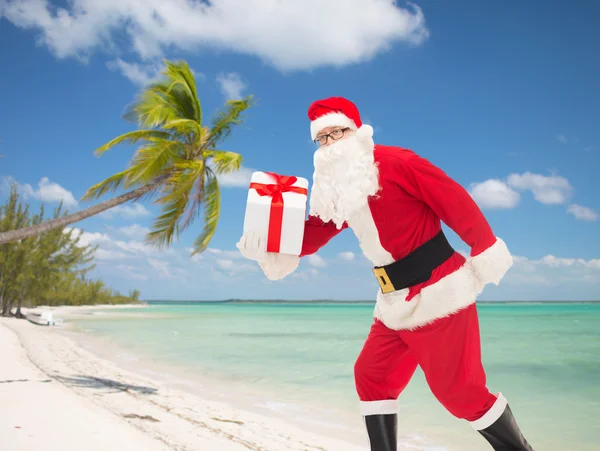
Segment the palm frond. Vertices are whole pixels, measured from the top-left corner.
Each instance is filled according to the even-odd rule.
[[[103,154],[108,150],[122,143],[126,142],[133,144],[141,140],[148,140],[152,138],[155,138],[167,140],[171,138],[171,135],[167,132],[156,130],[143,129],[141,130],[137,130],[125,133],[111,140],[94,151],[94,154],[98,156]]]
[[[134,103],[128,107],[126,112],[123,117],[127,120],[137,123],[140,127],[147,128],[153,128],[158,127],[166,122],[183,117],[182,112],[173,96],[168,93],[168,87],[161,83],[157,83],[145,89]]]
[[[202,204],[204,195],[206,177],[205,174],[208,169],[206,166],[206,160],[202,160],[204,161],[204,171],[200,173],[195,183],[195,187],[194,194],[192,198],[188,208],[188,212],[182,226],[183,229],[187,228],[200,214],[200,208]]]
[[[203,252],[208,246],[216,230],[220,214],[220,191],[218,181],[216,176],[209,168],[206,173],[207,181],[204,192],[203,205],[204,203],[204,229],[194,242],[192,255]]]
[[[169,247],[175,237],[179,235],[178,221],[185,210],[186,203],[186,199],[182,198],[179,198],[163,207],[163,213],[156,218],[153,224],[152,229],[146,236],[145,241],[160,248]]]
[[[132,174],[132,168],[128,168],[128,169],[115,174],[89,188],[81,200],[87,200],[96,199],[108,192],[113,192],[122,186],[126,186]]]
[[[196,111],[195,100],[191,98],[187,89],[179,84],[171,86],[165,86],[165,95],[169,96],[171,103],[177,106],[181,118],[189,119],[201,123],[197,120],[198,112]]]
[[[182,144],[178,142],[166,141],[158,141],[142,147],[136,151],[131,163],[131,181],[135,183],[144,183],[154,179],[160,175],[165,173],[172,169],[175,162],[179,160],[178,155],[178,150],[181,151]]]
[[[190,119],[202,123],[202,114],[195,81],[193,74],[186,62],[182,61],[173,63],[165,60],[165,68],[162,72],[163,79],[145,88],[137,99],[126,111],[123,117],[127,120],[137,123],[141,126],[148,128],[157,127],[169,120],[176,118]]]
[[[234,126],[242,124],[242,113],[252,105],[252,95],[241,100],[228,100],[226,108],[222,111],[219,111],[213,121],[211,129],[205,143],[205,148],[212,148],[216,147],[216,143],[229,136]]]
[[[147,236],[148,241],[160,247],[166,246],[170,245],[174,236],[178,236],[179,233],[185,229],[186,224],[180,226],[180,219],[184,214],[187,208],[192,190],[198,178],[202,175],[204,168],[204,162],[201,160],[194,160],[190,161],[182,161],[176,163],[163,191],[168,192],[155,202],[164,205],[162,214],[158,217],[153,225],[153,229]]]
[[[161,126],[166,130],[173,130],[177,133],[181,135],[192,134],[196,134],[202,137],[202,127],[199,123],[194,120],[188,119],[176,119],[167,122]]]
[[[231,172],[239,170],[243,161],[242,155],[234,152],[217,150],[211,150],[204,153],[206,158],[211,160],[211,166],[214,167],[216,173],[218,174]]]
[[[193,116],[186,116],[187,118],[195,120],[197,123],[202,124],[202,119],[201,108],[194,76],[186,61],[178,61],[173,63],[165,60],[166,69],[164,73],[171,83],[170,84],[169,91],[180,92],[175,88],[180,87],[187,93],[186,100],[190,102],[194,112]]]
[[[187,160],[179,161],[174,164],[172,175],[168,180],[166,184],[170,193],[157,202],[160,203],[164,203],[169,202],[182,195],[189,195],[197,179],[205,168],[203,160]]]

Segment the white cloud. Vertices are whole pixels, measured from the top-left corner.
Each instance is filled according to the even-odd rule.
[[[579,220],[592,221],[596,221],[598,218],[598,213],[591,209],[577,204],[572,204],[568,207],[567,211],[575,216],[575,218]]]
[[[146,243],[139,241],[134,240],[126,241],[112,241],[112,245],[131,254],[136,255],[148,256],[153,255],[172,253],[174,252],[172,248],[168,249],[160,250],[156,247]]]
[[[296,279],[308,280],[308,275],[306,272],[302,271],[296,271],[292,273],[290,277]]]
[[[311,277],[314,278],[318,276],[319,274],[319,270],[315,268],[310,268],[304,271],[298,271],[298,270],[292,273],[289,277],[293,279],[300,279],[306,281],[308,281]]]
[[[120,264],[115,267],[121,274],[129,278],[140,280],[147,280],[150,278],[145,274],[141,274],[136,271],[139,269],[131,265]]]
[[[164,65],[161,59],[152,59],[148,61],[140,62],[129,62],[125,61],[120,58],[117,58],[108,62],[107,66],[110,70],[117,71],[128,79],[134,84],[140,87],[143,87],[160,80],[164,69]],[[197,72],[191,69],[197,83],[205,80],[205,76],[203,73]]]
[[[148,258],[148,263],[155,269],[160,273],[168,278],[171,278],[172,276],[171,272],[169,270],[169,262],[164,261],[151,258]]]
[[[592,260],[588,260],[586,266],[589,268],[593,269],[600,270],[600,259],[594,259]]]
[[[94,255],[98,260],[115,260],[128,258],[128,256],[122,252],[106,250],[101,248],[97,249]]]
[[[483,208],[501,208],[508,209],[513,208],[520,202],[520,195],[519,191],[532,191],[534,199],[543,204],[550,205],[564,204],[568,202],[572,194],[573,189],[569,182],[566,178],[557,175],[547,176],[528,172],[520,174],[514,173],[509,175],[506,179],[506,181],[497,179],[489,179],[483,182],[471,184],[469,191],[474,200]]]
[[[530,260],[525,257],[517,256],[513,256],[513,261],[515,266],[520,268],[528,272],[533,272],[537,269],[536,268],[535,262],[530,261]]]
[[[133,225],[121,227],[116,231],[120,234],[129,237],[129,238],[143,240],[144,238],[151,230],[138,224],[131,224]]]
[[[513,174],[509,175],[507,181],[510,186],[516,189],[532,191],[535,199],[541,203],[546,204],[563,204],[567,202],[570,197],[572,192],[572,188],[569,182],[566,178],[559,176],[546,176],[527,172],[522,174]]]
[[[571,258],[559,257],[549,254],[537,260],[528,259],[527,257],[517,256],[513,256],[513,260],[516,265],[524,266],[528,265],[530,270],[534,267],[538,267],[541,265],[554,268],[577,267],[592,269],[600,269],[600,259],[591,259],[587,260],[582,258]]]
[[[151,214],[149,210],[141,204],[137,203],[127,204],[119,205],[104,211],[97,216],[99,216],[105,219],[113,219],[119,217],[127,219],[131,219],[141,217],[148,216]]]
[[[220,258],[225,257],[228,259],[236,259],[243,258],[242,254],[237,250],[225,250],[214,248],[207,248],[206,251],[207,252],[211,254],[214,254],[220,257]],[[198,254],[196,255],[200,255],[202,254]]]
[[[143,280],[163,278],[192,283],[197,280],[199,270],[210,277],[217,278],[227,276],[229,281],[235,277],[243,277],[241,275],[261,270],[255,262],[246,261],[237,250],[228,250],[209,248],[206,252],[190,257],[192,251],[191,247],[179,247],[175,245],[167,249],[160,249],[144,242],[133,239],[125,241],[114,238],[119,234],[124,233],[133,237],[137,234],[142,234],[145,228],[137,224],[131,226],[119,228],[110,228],[108,233],[94,232],[84,232],[80,229],[73,229],[80,238],[81,245],[90,244],[99,246],[95,255],[101,272],[108,272],[113,277],[124,280],[132,279]],[[115,260],[119,260],[119,265],[115,265]]]
[[[490,208],[507,209],[514,208],[519,202],[520,198],[520,194],[512,189],[505,183],[502,181],[494,179],[490,179],[484,182],[472,184],[470,188],[470,194],[478,205],[482,208]]]
[[[13,177],[4,176],[2,179],[2,192],[8,192],[13,183],[18,183],[18,193],[26,199],[32,198],[47,203],[58,203],[62,201],[65,207],[77,207],[78,203],[71,192],[54,182],[50,182],[48,177],[43,177],[38,184],[38,188],[36,189],[29,184],[19,184]]]
[[[219,267],[223,269],[232,269],[234,264],[233,260],[225,259],[219,259],[215,261]]]
[[[238,73],[229,73],[225,74],[217,74],[217,81],[220,87],[221,91],[227,99],[235,100],[239,100],[243,97],[242,93],[247,86]]]
[[[141,63],[130,63],[118,58],[107,63],[107,67],[112,70],[118,71],[133,83],[140,86],[144,86],[156,81],[159,77],[163,66],[157,62]]]
[[[188,51],[210,49],[254,56],[281,70],[307,70],[324,66],[338,67],[367,61],[388,50],[396,43],[403,42],[413,46],[422,44],[430,36],[420,6],[411,3],[409,8],[401,8],[392,0],[313,0],[278,2],[271,0],[256,0],[250,3],[230,0],[214,0],[209,3],[192,0],[165,1],[161,0],[70,0],[65,8],[51,4],[46,0],[6,0],[2,14],[17,27],[39,31],[38,42],[48,47],[58,58],[74,57],[86,61],[94,51],[101,50],[116,54],[134,52],[143,60],[151,60],[162,56],[167,48]],[[136,74],[134,78],[142,79],[144,75]]]
[[[252,174],[255,170],[241,167],[239,171],[228,173],[223,174],[219,174],[217,177],[221,186],[226,187],[245,188],[249,187]]]
[[[79,237],[78,246],[82,247],[90,245],[98,247],[93,255],[99,260],[106,261],[124,259],[133,259],[153,255],[163,254],[168,255],[174,252],[172,249],[161,251],[151,246],[139,241],[131,241],[127,242],[115,240],[106,233],[96,232],[87,232],[77,228],[65,228],[63,232],[67,233],[71,230],[74,230],[74,235]],[[120,230],[129,228],[125,227]]]
[[[315,267],[323,267],[327,266],[327,264],[325,260],[317,254],[313,254],[308,256],[307,257],[309,264]]]
[[[79,237],[78,246],[83,247],[90,245],[101,242],[108,242],[112,239],[106,234],[98,232],[86,232],[81,229],[77,228],[72,228],[66,227],[63,229],[63,233],[68,233],[73,229],[73,233],[72,237]]]
[[[352,252],[343,252],[339,254],[339,256],[340,258],[347,261],[351,261],[355,260],[355,254]]]
[[[76,235],[79,230],[79,239],[78,244],[81,246],[95,245],[102,242],[107,242],[111,240],[109,236],[105,234],[97,232],[82,232],[78,229],[76,229]]]
[[[225,250],[213,248],[208,248],[204,254],[197,254],[192,257],[192,261],[204,263],[208,265],[216,265],[216,267],[227,272],[231,276],[245,272],[254,272],[259,270],[258,265],[254,262],[245,259],[238,250]],[[220,277],[220,274],[216,273],[214,277]]]
[[[593,268],[597,269],[599,260],[595,259],[589,260],[578,258],[559,258],[552,255],[547,255],[538,261],[538,263],[554,268],[578,266],[588,268]]]
[[[529,285],[564,286],[570,284],[582,282],[589,283],[596,283],[600,282],[600,259],[590,259],[557,257],[553,255],[547,255],[537,260],[531,259],[520,256],[513,256],[514,265],[512,269],[507,273],[506,282],[510,284],[525,285]]]
[[[567,144],[568,140],[566,136],[563,134],[561,134],[557,136],[558,141],[562,144]]]

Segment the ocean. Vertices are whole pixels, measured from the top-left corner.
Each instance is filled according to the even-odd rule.
[[[105,310],[75,320],[72,325],[82,338],[82,344],[101,354],[98,343],[104,342],[104,355],[138,372],[154,376],[170,384],[271,415],[282,416],[301,426],[350,440],[358,440],[364,432],[358,411],[358,401],[354,390],[353,365],[371,325],[373,304],[351,303],[154,303],[148,307]],[[536,451],[600,451],[600,303],[479,303],[483,361],[491,391],[502,392],[507,399],[526,437]],[[421,371],[417,372],[400,399],[399,426],[399,449],[437,451],[448,450],[490,450],[489,445],[465,422],[452,417],[431,395]]]

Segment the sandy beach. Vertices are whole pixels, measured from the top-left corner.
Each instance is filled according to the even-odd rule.
[[[311,432],[277,419],[242,410],[234,406],[200,398],[194,394],[164,386],[160,382],[124,369],[85,350],[61,331],[61,327],[42,327],[23,320],[0,318],[0,447],[1,451],[58,450],[145,450],[233,451],[250,450],[273,451],[332,451],[336,450],[357,451],[366,449],[366,443],[355,445]],[[68,316],[69,312],[83,313],[85,307],[62,307],[53,309],[57,317]]]

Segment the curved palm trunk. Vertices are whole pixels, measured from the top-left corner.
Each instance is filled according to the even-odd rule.
[[[57,228],[64,227],[100,213],[111,208],[140,197],[156,188],[160,184],[159,180],[95,205],[79,212],[54,219],[32,226],[0,233],[0,244],[20,240],[52,230]]]

